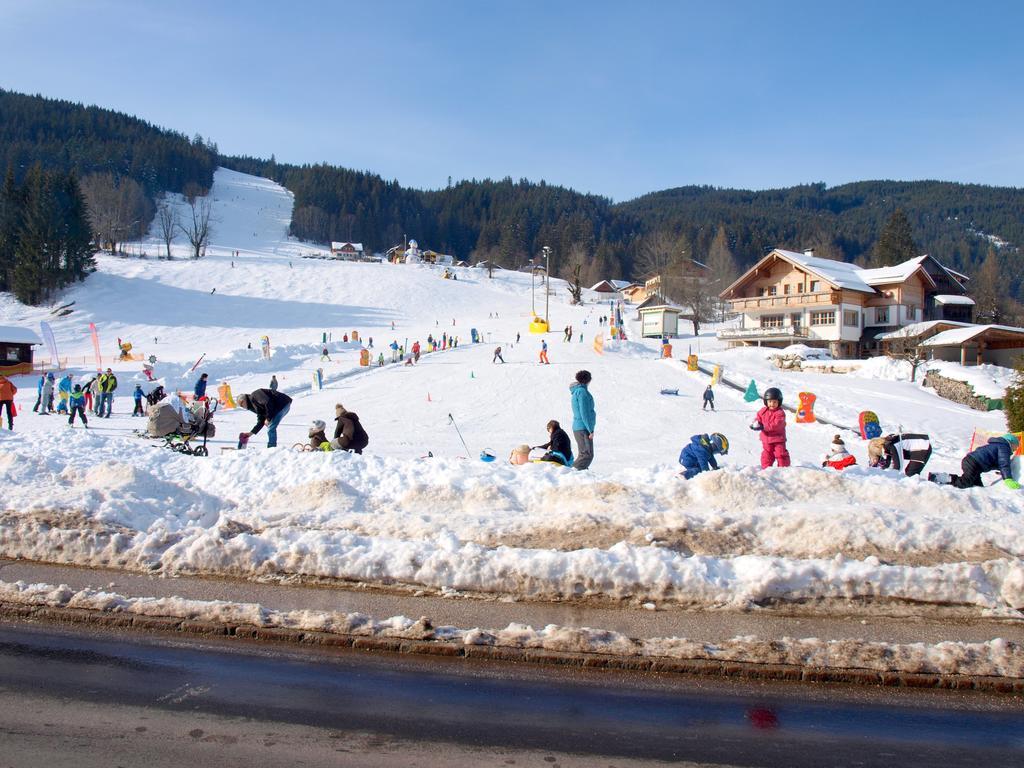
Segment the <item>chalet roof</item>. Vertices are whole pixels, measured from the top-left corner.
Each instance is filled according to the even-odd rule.
[[[610,283],[618,290],[622,290],[634,284],[630,281],[618,280],[611,280]]]
[[[604,292],[614,292],[616,289],[612,281],[606,280],[602,280],[590,287],[590,290]]]
[[[648,297],[636,307],[637,311],[641,312],[645,310],[652,310],[658,308],[667,308],[681,313],[683,309],[675,305],[664,297],[655,293]]]
[[[904,282],[916,272],[920,270],[932,287],[936,283],[923,267],[923,262],[930,257],[924,255],[906,261],[896,265],[878,268],[858,270],[863,280],[869,285],[874,286]]]
[[[363,251],[363,247],[362,243],[342,242],[337,242],[331,241],[331,251],[340,250],[346,246],[352,246],[354,250],[359,251]]]
[[[773,253],[779,254],[810,272],[822,278],[836,287],[874,294],[875,290],[860,276],[861,271],[855,264],[817,257],[801,253],[779,249],[775,249]]]
[[[34,332],[26,328],[9,326],[0,326],[0,342],[19,344],[42,345],[42,341]]]
[[[938,304],[955,305],[974,305],[975,301],[970,297],[962,295],[954,295],[943,294],[939,295],[935,295],[934,299]]]
[[[971,324],[963,322],[946,320],[932,320],[911,324],[895,331],[891,331],[877,337],[882,340],[891,339],[910,339],[919,337],[939,327],[945,327],[946,329],[957,328],[976,327]]]
[[[949,346],[959,346],[965,343],[983,336],[991,336],[1005,338],[1017,338],[1024,348],[1024,328],[990,324],[988,325],[971,325],[942,332],[922,342],[922,346],[936,347]]]

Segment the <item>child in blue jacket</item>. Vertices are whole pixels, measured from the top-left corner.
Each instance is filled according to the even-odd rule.
[[[967,454],[961,461],[962,474],[949,476],[948,482],[955,487],[963,489],[983,486],[981,475],[985,472],[995,470],[999,472],[1005,485],[1012,490],[1018,490],[1022,487],[1011,475],[1011,461],[1019,446],[1018,438],[1010,432],[1002,436],[989,439],[986,444]],[[932,474],[928,477],[935,482],[941,482],[946,479],[940,474]]]
[[[682,449],[679,458],[679,462],[684,468],[683,477],[689,479],[705,471],[719,469],[715,454],[724,455],[728,453],[728,439],[720,433],[713,433],[712,435],[700,434],[692,436],[689,444]]]

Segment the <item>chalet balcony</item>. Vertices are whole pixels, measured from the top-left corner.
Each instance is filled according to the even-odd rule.
[[[739,313],[760,310],[773,310],[796,309],[827,305],[837,305],[841,303],[841,297],[839,292],[826,291],[821,292],[739,298],[729,299],[728,303],[731,311]]]
[[[718,339],[736,341],[765,341],[763,342],[800,340],[810,338],[809,328],[788,325],[779,327],[734,328],[720,330],[717,335]]]

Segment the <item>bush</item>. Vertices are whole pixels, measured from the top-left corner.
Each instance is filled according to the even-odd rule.
[[[1017,362],[1015,368],[1016,372],[1013,383],[1007,388],[1004,397],[1004,408],[1006,416],[1008,430],[1014,432],[1024,431],[1024,357],[1020,357]]]

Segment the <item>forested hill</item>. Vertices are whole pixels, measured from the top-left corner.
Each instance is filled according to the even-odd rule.
[[[16,181],[24,179],[35,164],[40,164],[43,170],[74,174],[81,179],[91,175],[108,174],[117,179],[130,178],[137,182],[151,198],[163,191],[181,192],[189,183],[209,189],[217,163],[217,147],[199,137],[190,139],[182,134],[156,127],[140,119],[110,110],[66,101],[26,95],[0,89],[0,174],[9,167],[13,169]]]
[[[614,207],[614,211],[638,219],[646,231],[664,229],[684,236],[694,247],[697,254],[706,253],[720,223],[725,226],[731,249],[741,265],[750,265],[771,246],[798,249],[815,246],[817,254],[847,261],[863,259],[870,253],[887,221],[897,209],[902,209],[909,219],[914,239],[922,252],[929,252],[951,267],[971,273],[993,245],[1008,262],[1018,263],[1024,239],[1024,189],[928,181],[864,181],[833,187],[817,184],[757,192],[692,186],[652,193]]]

